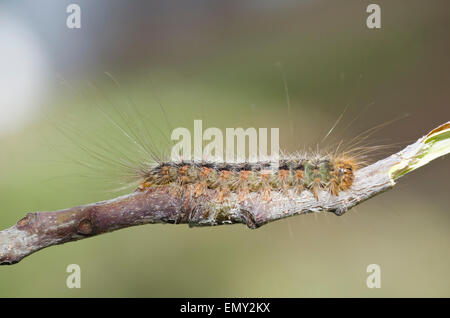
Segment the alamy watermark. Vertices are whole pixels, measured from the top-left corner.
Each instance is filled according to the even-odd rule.
[[[66,272],[71,274],[66,278],[66,286],[71,289],[74,288],[81,288],[81,269],[79,265],[75,264],[71,264],[67,266],[66,271]]]
[[[69,14],[66,20],[66,24],[69,29],[80,29],[81,27],[81,9],[79,5],[77,4],[69,4],[66,9],[66,12],[69,13]]]
[[[254,163],[260,161],[270,161],[273,169],[277,169],[280,157],[279,136],[279,128],[270,128],[270,155],[268,151],[268,128],[255,128],[251,127],[244,130],[243,128],[226,128],[225,135],[219,128],[211,127],[203,131],[203,125],[202,120],[194,120],[194,135],[192,140],[191,132],[186,128],[180,127],[173,130],[171,136],[172,141],[178,141],[171,149],[171,160],[175,162],[186,160],[234,163],[241,162],[245,162]],[[205,146],[204,147],[204,142],[208,142]]]
[[[366,24],[369,29],[377,29],[381,28],[381,7],[377,4],[369,4],[366,9],[366,13],[370,13],[366,20]]]
[[[366,272],[371,274],[366,278],[366,284],[368,288],[381,288],[381,269],[380,265],[376,264],[371,264],[367,266],[366,271]]]

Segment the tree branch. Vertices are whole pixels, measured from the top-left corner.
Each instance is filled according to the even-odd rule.
[[[393,187],[396,179],[436,158],[449,153],[450,129],[450,122],[435,129],[419,140],[401,151],[362,169],[356,171],[352,188],[335,196],[326,191],[319,192],[317,200],[310,191],[304,191],[299,194],[293,193],[272,192],[272,200],[268,202],[260,200],[258,193],[250,193],[242,203],[236,194],[230,194],[230,199],[220,203],[215,200],[216,194],[215,190],[206,190],[205,194],[198,198],[172,195],[165,188],[155,188],[140,192],[136,192],[110,200],[71,208],[53,212],[43,212],[29,213],[10,228],[0,232],[0,264],[15,264],[27,256],[43,248],[93,236],[127,227],[151,223],[165,223],[188,224],[192,226],[209,226],[227,224],[242,223],[253,229],[270,222],[290,216],[312,212],[328,211],[341,215],[354,206]]]

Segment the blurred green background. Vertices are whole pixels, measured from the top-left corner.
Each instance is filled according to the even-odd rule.
[[[419,137],[450,118],[450,6],[448,1],[376,1],[381,7],[382,29],[372,30],[366,27],[368,1],[132,1],[5,1],[0,4],[0,167],[0,228],[9,228],[28,211],[50,211],[111,198],[132,190],[119,190],[123,172],[111,162],[126,155],[137,162],[143,159],[135,147],[104,115],[109,114],[123,125],[135,122],[145,141],[151,138],[156,152],[167,153],[171,128],[182,126],[192,129],[194,119],[202,119],[205,127],[279,127],[281,148],[292,151],[316,145],[346,108],[343,119],[328,140],[331,145],[342,138],[347,140],[370,128],[395,118],[403,118],[384,127],[373,136],[375,143],[398,145],[374,157],[387,155]],[[73,297],[110,296],[117,297],[450,297],[450,269],[449,158],[442,158],[400,180],[395,188],[354,208],[341,218],[329,213],[304,215],[277,221],[254,231],[240,225],[190,229],[185,225],[149,225],[130,228],[73,243],[44,249],[13,266],[0,267],[0,297]],[[71,263],[81,265],[82,289],[67,289],[65,268]],[[66,28],[67,4],[79,3],[82,14],[82,29]],[[366,267],[373,263],[381,265],[381,289],[368,289]],[[283,77],[289,89],[290,111],[288,107]],[[101,160],[94,158],[92,150],[100,152]],[[117,84],[105,72],[112,74]]]

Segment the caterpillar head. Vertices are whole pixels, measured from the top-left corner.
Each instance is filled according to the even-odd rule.
[[[337,182],[337,186],[339,191],[344,191],[350,188],[353,183],[354,179],[354,172],[357,168],[357,166],[353,160],[338,159],[334,165],[334,174]]]

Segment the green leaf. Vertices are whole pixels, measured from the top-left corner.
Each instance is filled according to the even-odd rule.
[[[389,174],[392,180],[395,180],[406,174],[419,168],[427,164],[431,161],[447,154],[450,152],[450,122],[448,122],[436,128],[422,138],[415,144],[412,146],[417,146],[416,152],[411,156],[407,156],[401,159],[399,163],[391,167]]]

